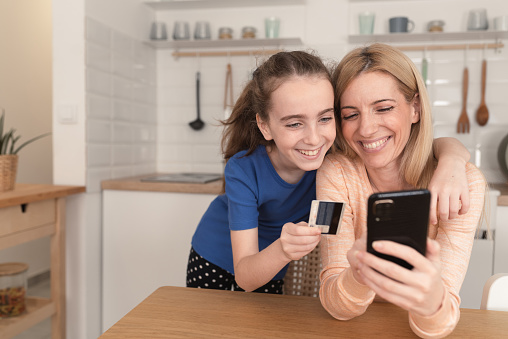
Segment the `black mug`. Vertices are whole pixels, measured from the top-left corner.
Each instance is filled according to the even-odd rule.
[[[415,26],[413,21],[406,17],[393,17],[389,19],[389,29],[390,33],[406,33],[411,32],[414,30]]]

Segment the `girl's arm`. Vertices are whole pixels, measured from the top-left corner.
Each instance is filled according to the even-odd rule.
[[[430,220],[432,224],[437,224],[437,214],[443,220],[454,219],[460,214],[464,214],[468,211],[470,203],[469,198],[469,192],[465,166],[470,159],[470,155],[467,149],[457,139],[449,137],[442,137],[434,140],[434,153],[438,163],[437,167],[428,188],[432,192],[431,203]]]
[[[266,284],[283,268],[292,260],[297,260],[307,254],[316,247],[319,242],[321,233],[319,229],[308,227],[306,222],[301,222],[297,224],[289,223],[284,225],[281,233],[281,237],[263,250],[259,252],[258,239],[258,232],[257,228],[238,231],[231,231],[231,238],[232,244],[236,283],[246,291],[252,291]]]

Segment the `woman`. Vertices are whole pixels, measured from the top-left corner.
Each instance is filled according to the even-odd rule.
[[[482,211],[486,184],[481,172],[470,163],[466,164],[470,201],[469,211],[451,220],[440,218],[435,225],[430,225],[426,257],[409,247],[388,241],[378,241],[373,244],[376,251],[403,259],[415,267],[409,270],[366,252],[366,232],[367,200],[371,193],[404,190],[428,187],[436,166],[432,145],[432,126],[430,106],[424,83],[418,71],[409,58],[395,48],[382,44],[373,45],[353,50],[339,63],[332,76],[335,94],[335,107],[339,130],[336,143],[342,152],[328,155],[317,173],[317,198],[323,200],[346,201],[347,205],[338,237],[323,237],[321,250],[323,263],[321,278],[320,299],[325,309],[337,319],[346,320],[363,314],[376,295],[408,311],[410,327],[420,337],[440,337],[449,334],[458,322],[460,300],[459,291],[467,269],[475,232]]]

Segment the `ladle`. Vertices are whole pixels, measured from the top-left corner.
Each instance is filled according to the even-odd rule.
[[[197,119],[189,123],[190,127],[195,130],[200,130],[204,127],[205,123],[200,119],[200,72],[196,72],[196,92],[197,112]]]

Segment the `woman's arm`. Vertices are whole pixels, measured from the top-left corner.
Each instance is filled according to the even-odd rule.
[[[323,267],[320,276],[321,285],[319,295],[323,307],[335,318],[341,320],[347,320],[363,314],[374,298],[374,292],[368,287],[356,279],[348,257],[357,246],[366,246],[365,237],[363,241],[355,239],[362,235],[366,222],[365,204],[369,189],[355,170],[356,166],[353,161],[344,157],[334,158],[328,155],[318,172],[316,180],[317,198],[323,200],[342,201],[346,203],[340,228],[337,235],[327,235],[322,237],[321,245],[321,257]]]
[[[468,150],[457,139],[449,137],[442,137],[434,140],[434,153],[438,163],[437,167],[428,188],[432,194],[431,202],[430,221],[433,225],[438,222],[437,215],[443,220],[454,219],[460,214],[466,214],[469,208],[469,193],[465,167],[470,158]]]

